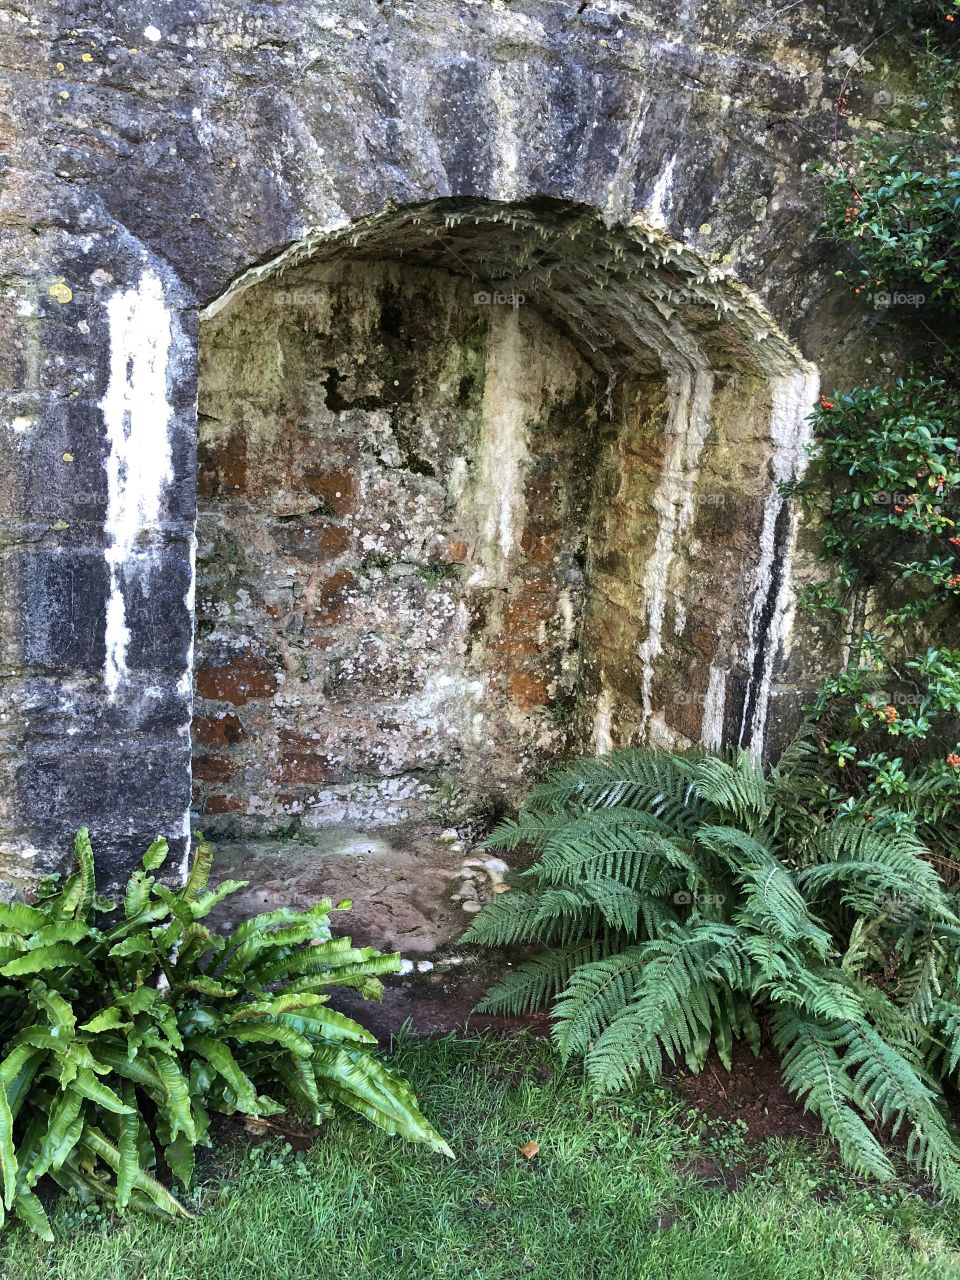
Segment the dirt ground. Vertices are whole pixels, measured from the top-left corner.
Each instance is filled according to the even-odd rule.
[[[666,1076],[671,1087],[712,1118],[745,1123],[749,1142],[821,1133],[819,1125],[787,1091],[780,1078],[778,1060],[771,1046],[765,1042],[757,1059],[743,1043],[734,1046],[732,1072],[728,1072],[713,1054],[698,1077],[683,1067],[667,1067]],[[381,1004],[348,999],[337,1003],[356,1016],[385,1044],[404,1027],[416,1035],[430,1037],[446,1035],[490,1033],[504,1037],[522,1030],[547,1037],[550,1033],[550,1021],[546,1013],[514,1018],[473,1013],[473,1008],[490,984],[489,971],[458,972],[455,983],[416,980],[388,986]]]

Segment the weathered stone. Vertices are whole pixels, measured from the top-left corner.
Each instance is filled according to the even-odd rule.
[[[458,908],[447,900],[458,861],[434,830],[400,825],[360,832],[347,826],[330,825],[307,841],[248,841],[218,846],[216,881],[232,878],[250,881],[250,887],[226,899],[215,917],[220,923],[235,923],[248,915],[286,905],[305,908],[324,896],[353,899],[353,906],[348,915],[336,918],[337,925],[360,944],[399,949],[406,953],[428,953],[463,929]]]
[[[422,0],[415,6],[336,0],[262,6],[168,0],[151,11],[93,3],[0,8],[0,43],[9,86],[2,127],[5,171],[0,204],[0,673],[4,680],[0,849],[11,881],[64,859],[75,826],[93,824],[106,880],[121,879],[158,829],[184,854],[191,792],[189,731],[195,690],[196,801],[203,821],[236,833],[391,820],[507,800],[563,751],[636,740],[774,743],[822,655],[807,640],[790,650],[792,529],[773,487],[795,464],[818,368],[829,385],[862,373],[861,324],[838,294],[810,167],[827,149],[844,50],[863,38],[863,8],[709,3]],[[850,83],[850,104],[868,125],[884,115],[873,85]],[[195,635],[193,538],[198,493],[198,584]]]

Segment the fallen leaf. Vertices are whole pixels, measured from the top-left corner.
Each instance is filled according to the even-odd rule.
[[[520,1153],[529,1160],[535,1157],[538,1153],[540,1149],[540,1144],[535,1141],[530,1141],[519,1148]]]

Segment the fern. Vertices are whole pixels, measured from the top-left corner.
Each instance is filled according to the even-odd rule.
[[[805,729],[767,776],[744,753],[679,755],[648,749],[621,750],[601,759],[579,761],[534,790],[524,811],[494,831],[490,844],[503,849],[532,848],[537,860],[476,916],[464,940],[494,946],[539,943],[549,947],[505,976],[478,1007],[521,1014],[551,1004],[555,1043],[564,1058],[582,1057],[591,1086],[599,1092],[624,1088],[642,1073],[659,1074],[664,1056],[699,1071],[712,1047],[729,1070],[734,1040],[760,1051],[759,1015],[766,1009],[786,1083],[818,1117],[851,1169],[884,1180],[894,1173],[879,1132],[906,1129],[908,1156],[947,1196],[960,1200],[960,1143],[943,1105],[942,1088],[960,1070],[960,930],[955,891],[947,887],[917,828],[883,828],[849,816],[836,817],[814,803],[821,787],[819,747]]]
[[[4,978],[0,1059],[0,1213],[11,1210],[46,1240],[52,1237],[45,1210],[32,1189],[47,1176],[86,1200],[100,1196],[115,1205],[183,1215],[186,1211],[156,1176],[160,1159],[185,1187],[193,1176],[195,1146],[207,1142],[210,1111],[269,1116],[293,1104],[317,1124],[340,1106],[356,1111],[385,1130],[449,1155],[449,1147],[422,1116],[406,1083],[371,1056],[374,1037],[357,1022],[329,1008],[322,988],[347,984],[374,998],[381,990],[377,975],[398,970],[399,958],[331,936],[329,899],[304,912],[282,909],[247,920],[226,936],[218,936],[202,922],[214,905],[238,887],[234,881],[208,892],[212,853],[201,840],[185,885],[174,892],[155,879],[168,853],[162,839],[151,845],[124,893],[122,919],[109,923],[114,904],[96,897],[92,847],[85,829],[76,836],[78,871],[60,887],[46,884],[36,903],[0,906],[0,969]],[[588,886],[581,893],[589,911],[594,911]],[[632,918],[625,901],[619,915]]]

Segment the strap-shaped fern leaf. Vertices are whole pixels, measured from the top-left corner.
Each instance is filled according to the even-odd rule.
[[[78,900],[74,913],[84,922],[89,920],[96,891],[94,857],[88,828],[82,826],[76,833],[74,849],[80,872]]]
[[[95,897],[92,848],[85,830],[75,843],[79,869],[56,894],[51,888],[39,894],[38,905],[0,904],[0,962],[12,1000],[0,1021],[0,1178],[6,1203],[47,1239],[50,1228],[31,1187],[46,1175],[88,1200],[99,1196],[118,1206],[182,1214],[176,1200],[151,1176],[161,1147],[175,1176],[186,1186],[193,1174],[195,1145],[206,1140],[211,1110],[271,1116],[289,1102],[303,1104],[319,1122],[338,1101],[376,1119],[384,1128],[447,1149],[420,1114],[408,1086],[370,1057],[375,1038],[354,1020],[327,1007],[323,987],[348,986],[374,998],[382,991],[377,975],[398,970],[400,957],[331,937],[329,898],[304,912],[288,908],[261,914],[223,938],[199,922],[213,906],[241,886],[229,880],[209,891],[210,851],[201,842],[185,885],[176,890],[154,879],[168,852],[165,839],[155,841],[127,885],[123,920],[101,932],[92,914],[103,905]],[[603,901],[616,894],[630,899],[629,891],[617,884]]]
[[[357,1112],[385,1131],[428,1146],[433,1150],[452,1157],[453,1153],[446,1142],[429,1124],[420,1112],[413,1094],[404,1080],[370,1055],[346,1046],[327,1046],[317,1049],[313,1061],[319,1092]]]
[[[247,1112],[253,1112],[256,1107],[256,1090],[252,1081],[242,1070],[227,1045],[220,1040],[205,1035],[192,1037],[189,1043],[191,1048],[206,1060],[231,1088],[236,1097],[239,1108]]]
[[[13,1142],[13,1117],[5,1089],[0,1086],[0,1174],[2,1174],[3,1192],[3,1202],[7,1210],[11,1208],[15,1197],[18,1179],[18,1163]]]

